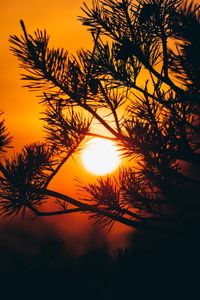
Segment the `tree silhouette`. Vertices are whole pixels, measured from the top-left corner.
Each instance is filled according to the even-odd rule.
[[[200,164],[200,110],[199,83],[200,59],[199,53],[200,39],[200,19],[199,6],[182,2],[182,0],[119,0],[95,0],[91,8],[84,4],[82,9],[85,15],[78,19],[90,30],[93,43],[93,50],[79,50],[76,55],[71,55],[63,49],[52,49],[48,47],[49,37],[45,31],[36,30],[33,36],[28,34],[23,21],[21,23],[23,34],[19,37],[15,35],[10,37],[11,49],[20,62],[20,67],[25,70],[22,76],[28,89],[41,91],[41,102],[44,108],[43,120],[46,135],[43,143],[25,146],[21,152],[8,159],[2,154],[0,168],[1,198],[0,202],[1,214],[6,216],[24,213],[28,209],[38,216],[47,216],[80,212],[88,213],[90,218],[99,224],[111,226],[116,221],[141,230],[174,230],[191,221],[192,215],[200,210],[198,195],[200,181],[193,171]],[[74,153],[82,149],[84,138],[101,137],[114,140],[120,148],[122,155],[130,159],[129,167],[120,169],[118,178],[107,177],[99,178],[95,184],[88,184],[81,187],[84,195],[81,199],[73,199],[66,195],[49,189],[49,185],[60,169]],[[1,122],[0,139],[1,154],[10,140]],[[93,119],[99,122],[108,132],[108,136],[102,136],[95,132],[91,125]],[[55,199],[59,210],[46,212],[42,207],[43,202],[51,201]],[[102,108],[110,115],[110,122],[105,120]]]

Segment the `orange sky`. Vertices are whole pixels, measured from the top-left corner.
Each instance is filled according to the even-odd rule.
[[[6,123],[15,138],[15,144],[20,146],[25,143],[32,141],[40,137],[40,133],[41,125],[38,121],[39,113],[41,109],[37,102],[36,93],[31,93],[26,89],[22,88],[23,83],[20,79],[20,75],[21,71],[18,67],[18,61],[9,50],[9,46],[8,39],[10,34],[19,34],[21,30],[18,20],[23,19],[27,27],[27,30],[32,33],[36,28],[46,28],[51,37],[50,44],[55,47],[61,46],[67,49],[71,52],[74,52],[84,45],[86,48],[89,43],[89,35],[85,29],[77,19],[77,16],[81,14],[81,0],[72,1],[68,0],[60,0],[56,1],[48,0],[43,1],[37,0],[33,1],[19,0],[21,1],[10,0],[8,1],[1,1],[1,20],[0,18],[1,32],[0,59],[0,88],[1,92],[0,107],[5,113]]]
[[[77,16],[82,14],[81,10],[82,0],[53,0],[36,0],[32,1],[22,0],[17,1],[12,0],[1,1],[1,16],[0,21],[1,33],[0,56],[0,89],[1,93],[0,104],[0,110],[4,110],[4,117],[6,121],[6,125],[13,137],[13,144],[16,151],[20,150],[23,145],[32,142],[40,141],[43,135],[42,128],[42,122],[38,121],[40,117],[41,108],[38,104],[37,94],[29,91],[25,88],[22,88],[23,83],[20,79],[20,74],[22,71],[18,66],[17,58],[13,56],[9,49],[9,45],[8,41],[9,35],[20,34],[21,30],[19,22],[20,18],[24,20],[28,32],[32,33],[37,28],[43,29],[45,28],[50,36],[50,45],[54,47],[63,47],[73,53],[82,47],[86,48],[91,46],[89,34],[84,26],[77,20]],[[80,166],[80,161],[77,155],[74,160],[72,160],[62,169],[62,177],[58,177],[53,184],[59,190],[65,191],[71,196],[75,197],[76,193],[74,177],[77,176],[84,181],[88,180],[90,181],[96,179]],[[113,233],[114,239],[118,239],[118,228]],[[92,0],[87,0],[86,3],[90,4]],[[77,232],[81,229],[77,227]],[[74,215],[69,218],[73,219]]]
[[[4,110],[4,117],[6,121],[6,125],[14,138],[13,143],[16,152],[25,144],[41,140],[43,135],[42,128],[42,122],[39,121],[41,108],[38,104],[37,94],[22,87],[23,83],[20,79],[20,73],[23,71],[19,69],[17,58],[13,56],[9,49],[8,37],[12,34],[19,34],[21,31],[19,20],[23,19],[26,25],[28,32],[32,33],[37,28],[43,29],[46,28],[51,37],[50,41],[50,45],[54,47],[63,47],[73,53],[82,47],[86,48],[91,46],[89,35],[85,27],[77,20],[77,16],[82,14],[80,7],[83,1],[81,0],[36,0],[32,1],[22,0],[2,0],[0,5],[1,13],[0,24],[1,32],[0,55],[0,89],[1,93],[0,102],[0,110]],[[83,181],[94,180],[95,176],[90,175],[83,167],[80,167],[80,161],[77,155],[74,160],[71,160],[62,170],[62,175],[55,179],[53,185],[59,190],[64,191],[72,197],[76,197],[76,191],[74,177],[77,176]],[[63,221],[54,218],[60,225],[60,230],[80,237],[81,228],[86,228],[88,223],[86,221],[79,224],[80,215],[74,216],[61,217]],[[117,225],[110,236],[109,234],[107,239],[111,239],[113,245],[121,244],[123,238]],[[68,229],[69,222],[65,223],[65,219],[69,219],[74,225]],[[87,0],[86,3],[91,4],[93,0]],[[125,228],[123,230],[127,232],[131,229]],[[73,223],[74,217],[78,222]]]
[[[2,32],[2,39],[0,47],[0,89],[1,93],[0,104],[0,110],[4,110],[4,117],[6,121],[6,125],[13,137],[13,143],[16,151],[20,150],[23,145],[32,142],[40,141],[43,135],[42,126],[42,122],[38,120],[41,116],[40,113],[42,109],[38,102],[37,93],[29,91],[21,86],[25,83],[20,80],[20,75],[23,71],[19,68],[17,58],[15,58],[9,49],[9,44],[8,39],[10,34],[17,34],[21,33],[21,28],[19,23],[19,19],[23,19],[26,25],[28,32],[32,33],[37,28],[43,29],[46,28],[51,37],[50,42],[50,46],[55,47],[63,47],[73,53],[81,47],[87,47],[90,43],[89,34],[77,19],[77,16],[81,14],[81,8],[82,0],[75,1],[65,0],[57,0],[59,1],[47,0],[43,1],[37,0],[33,2],[24,0],[16,1],[13,0],[9,1],[4,1],[1,5],[2,17],[0,21]],[[72,161],[69,166],[70,170],[70,176],[68,180],[73,179],[73,172],[77,167],[78,162]]]

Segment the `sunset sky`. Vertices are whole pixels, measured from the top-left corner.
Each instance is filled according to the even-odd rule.
[[[15,1],[3,2],[3,12],[1,20],[1,27],[3,32],[3,36],[1,44],[1,51],[0,64],[1,72],[0,87],[1,93],[0,108],[4,113],[4,117],[6,121],[6,125],[13,137],[13,143],[16,151],[20,150],[23,145],[28,143],[40,141],[43,136],[42,122],[40,121],[42,108],[38,103],[37,93],[28,91],[27,89],[22,87],[24,83],[20,78],[20,75],[23,71],[19,67],[19,62],[13,55],[9,49],[10,46],[8,40],[10,35],[21,33],[21,28],[19,23],[20,19],[24,20],[28,31],[31,33],[38,28],[43,29],[45,28],[50,35],[50,46],[55,47],[63,47],[73,53],[80,48],[89,44],[89,35],[85,29],[77,19],[81,12],[80,8],[82,1],[73,2],[68,0],[54,2],[56,1],[40,1],[38,0],[33,3],[25,1]],[[72,161],[70,167],[70,175],[69,180],[73,179],[73,171],[77,164],[76,162]]]
[[[87,47],[89,44],[89,35],[86,30],[76,18],[82,13],[80,8],[82,1],[79,0],[74,2],[67,0],[54,2],[56,1],[37,1],[33,3],[25,1],[2,1],[1,6],[2,17],[0,21],[1,27],[1,54],[0,58],[1,78],[0,82],[1,98],[0,108],[4,111],[7,126],[14,136],[14,142],[17,147],[21,147],[25,143],[34,141],[41,137],[41,123],[37,121],[39,120],[41,108],[38,104],[37,93],[31,93],[26,89],[22,87],[23,83],[20,79],[20,73],[23,71],[19,69],[17,60],[9,50],[9,35],[22,33],[19,22],[21,18],[24,21],[28,30],[31,34],[37,28],[42,29],[46,28],[51,37],[50,42],[50,46],[55,47],[63,47],[73,53],[82,47]]]
[[[38,28],[43,29],[45,28],[50,36],[50,46],[55,47],[63,47],[73,54],[81,48],[89,48],[91,45],[90,36],[86,28],[77,20],[77,16],[82,14],[81,8],[83,1],[79,0],[74,1],[68,0],[59,0],[55,1],[49,0],[35,0],[34,2],[22,0],[18,1],[11,0],[1,2],[1,17],[0,21],[1,29],[0,62],[0,89],[1,93],[0,104],[0,108],[3,112],[7,127],[13,137],[14,152],[19,151],[23,145],[33,142],[41,141],[43,135],[42,126],[42,122],[38,120],[41,116],[40,112],[42,109],[38,102],[37,93],[28,91],[27,89],[22,87],[24,82],[20,80],[20,75],[23,71],[19,67],[19,62],[13,55],[9,49],[10,46],[8,40],[10,35],[18,35],[22,32],[19,22],[21,18],[24,22],[28,32],[31,33]],[[52,183],[57,190],[64,192],[73,197],[77,196],[75,177],[79,178],[83,181],[90,181],[96,178],[89,174],[80,163],[80,156],[75,156],[73,161],[72,158],[62,170],[61,175]],[[80,216],[67,216],[69,220],[80,219]],[[116,242],[118,238],[118,229],[113,231]],[[65,232],[65,222],[59,221],[59,223]],[[89,0],[85,3],[92,4]],[[78,230],[75,225],[75,232]]]
[[[200,62],[198,54],[200,43],[200,14],[194,4],[199,4],[200,0],[114,0],[1,0],[0,85],[0,128],[1,132],[0,147],[0,291],[7,299],[23,299],[23,295],[33,295],[37,298],[74,299],[100,300],[153,299],[200,299],[199,281],[200,257],[200,207],[199,203],[200,185],[200,135],[199,77]],[[46,31],[50,37],[49,48],[62,48],[75,56],[80,49],[91,49],[90,56],[79,56],[81,64],[80,70],[69,58],[66,70],[62,66],[62,57],[56,51],[56,58],[44,51],[46,43],[39,37],[35,44],[29,38],[37,29]],[[9,50],[12,45],[16,54],[36,71],[40,68],[46,78],[58,86],[36,91],[22,87],[29,83],[20,79],[26,71],[20,68],[18,58]],[[86,27],[77,18],[83,15],[83,1],[91,8],[94,2],[93,18],[85,18],[84,23],[93,28],[93,41]],[[5,126],[12,137],[12,147],[4,154],[6,139],[2,117],[5,121]],[[84,125],[79,122],[76,112],[85,114]],[[80,150],[66,161],[71,152],[80,145]],[[46,101],[45,106],[40,104],[42,93]],[[69,101],[69,112],[62,103]],[[17,39],[21,35],[26,47]],[[97,134],[104,135],[104,139],[98,139]],[[92,152],[85,150],[89,144]],[[86,120],[90,113],[91,123]],[[19,51],[21,44],[23,54]],[[23,57],[24,51],[29,54]],[[45,146],[38,144],[45,142]]]

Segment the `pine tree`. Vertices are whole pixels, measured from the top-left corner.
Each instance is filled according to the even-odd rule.
[[[1,194],[0,207],[2,215],[8,216],[31,210],[36,216],[46,216],[82,212],[88,213],[91,219],[104,226],[111,226],[116,221],[141,230],[169,230],[179,229],[188,224],[200,208],[198,196],[200,182],[197,170],[200,163],[200,105],[199,86],[200,58],[199,54],[200,38],[200,19],[199,6],[178,0],[94,0],[91,8],[84,4],[82,8],[84,15],[78,18],[90,32],[93,43],[93,50],[79,50],[76,55],[71,55],[63,49],[52,49],[48,47],[49,37],[46,32],[38,30],[32,35],[28,34],[22,20],[21,24],[23,35],[10,37],[11,49],[20,62],[20,67],[26,71],[22,77],[28,89],[41,91],[41,102],[44,108],[43,118],[46,135],[42,143],[25,146],[21,152],[8,159],[1,155],[0,172]],[[118,178],[107,177],[98,179],[96,183],[82,186],[84,197],[78,200],[49,189],[49,184],[69,158],[82,147],[84,139],[99,136],[90,125],[94,118],[109,132],[107,138],[114,140],[120,148],[122,155],[129,158],[129,167],[120,169]],[[0,132],[1,137],[0,144],[1,154],[10,140],[2,122]],[[45,212],[42,208],[42,204],[55,197],[59,210]],[[101,113],[103,107],[111,115],[112,123],[106,121]]]

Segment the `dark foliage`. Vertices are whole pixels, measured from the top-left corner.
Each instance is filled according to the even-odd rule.
[[[5,150],[10,147],[12,146],[9,146],[11,142],[11,138],[9,134],[6,129],[5,124],[4,126],[4,121],[3,119],[0,123],[0,154],[2,154],[7,151]]]
[[[55,163],[51,157],[51,154],[48,148],[47,150],[43,144],[33,144],[28,146],[25,146],[21,153],[14,156],[11,160],[5,159],[3,163],[0,165],[2,172],[0,179],[1,189],[1,200],[0,204],[1,210],[1,214],[8,216],[13,214],[17,214],[22,208],[23,214],[26,208],[35,207],[35,205],[41,204],[46,197],[37,192],[36,190],[44,187],[49,177],[48,174],[52,172],[53,166]],[[34,187],[34,190],[31,188]]]
[[[198,234],[198,231],[193,230],[175,238],[167,239],[165,238],[156,243],[154,235],[147,236],[139,234],[134,236],[133,249],[124,249],[118,248],[113,251],[112,255],[107,252],[104,248],[95,248],[93,239],[92,249],[80,257],[75,257],[70,250],[70,241],[66,246],[62,239],[52,230],[45,232],[45,237],[38,239],[37,236],[30,236],[30,228],[26,228],[23,224],[21,229],[16,227],[8,232],[1,231],[1,236],[5,237],[5,234],[13,236],[13,240],[10,244],[5,242],[0,245],[0,264],[1,293],[6,295],[7,299],[11,299],[18,296],[23,300],[31,290],[31,297],[38,297],[71,298],[77,300],[82,297],[88,299],[114,299],[118,300],[125,299],[137,299],[144,300],[148,299],[165,300],[182,300],[191,299],[198,300],[200,292],[198,275],[200,266],[199,255],[200,245],[195,242],[195,238]],[[29,245],[28,250],[23,249],[25,245]],[[20,243],[15,247],[16,238]],[[33,290],[33,281],[36,282]]]

